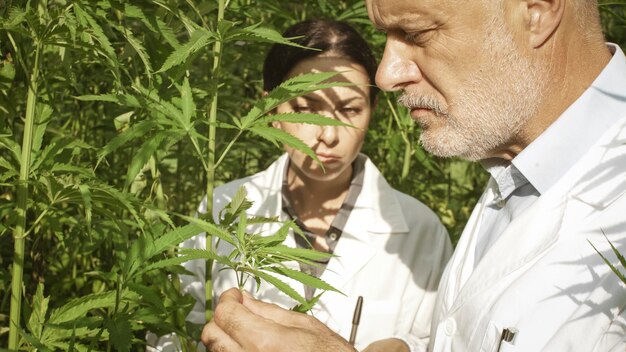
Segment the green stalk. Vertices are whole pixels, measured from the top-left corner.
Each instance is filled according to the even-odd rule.
[[[28,180],[30,172],[33,131],[38,84],[39,67],[40,43],[36,44],[35,61],[28,90],[25,124],[22,145],[22,149],[20,171],[17,194],[17,223],[13,232],[14,244],[14,253],[12,269],[11,303],[10,314],[10,324],[8,349],[13,350],[17,350],[19,346],[19,335],[21,311],[21,304],[23,280],[23,267],[24,263],[26,218],[28,197]]]
[[[408,177],[411,165],[412,149],[412,145],[408,142],[405,146],[403,165],[401,176],[401,180],[403,181]]]
[[[401,176],[401,180],[405,180],[407,177],[410,170],[411,158],[413,152],[412,145],[408,137],[408,133],[405,128],[401,122],[396,110],[389,99],[387,99],[387,102],[393,117],[393,118],[398,126],[403,140],[405,143],[405,150],[404,154],[402,171]]]
[[[206,194],[207,200],[207,215],[211,220],[213,216],[213,195],[215,179],[216,133],[218,98],[218,91],[222,53],[222,40],[220,37],[215,43],[213,49],[214,59],[212,72],[213,94],[210,105],[209,116],[209,125],[208,148],[207,166],[206,170],[207,176]],[[212,261],[207,259],[205,278],[205,317],[208,322],[213,316],[212,304],[212,297],[213,293],[212,286]],[[218,13],[216,27],[224,19],[225,5],[225,0],[218,0]],[[212,237],[207,233],[206,244],[208,250],[212,245]]]

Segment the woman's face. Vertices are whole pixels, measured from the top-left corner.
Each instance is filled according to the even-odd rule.
[[[315,113],[353,125],[354,127],[320,126],[307,124],[280,122],[275,122],[274,126],[300,139],[312,149],[324,166],[325,173],[319,164],[305,154],[288,146],[284,146],[291,160],[291,167],[300,176],[308,179],[321,181],[325,180],[344,179],[352,173],[351,165],[357,156],[362,146],[371,115],[370,90],[370,82],[365,68],[347,59],[332,57],[313,57],[302,61],[291,70],[287,79],[302,74],[320,72],[342,72],[333,78],[333,81],[351,83],[355,86],[329,88],[317,91],[311,93],[282,104],[277,107],[277,113],[299,112],[304,113]]]

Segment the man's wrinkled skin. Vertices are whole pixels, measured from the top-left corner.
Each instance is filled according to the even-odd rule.
[[[284,352],[294,352],[294,346],[298,346],[298,351],[306,352],[323,351],[356,351],[349,343],[333,332],[316,319],[305,314],[285,310],[275,305],[259,301],[246,294],[234,288],[223,293],[220,297],[213,320],[204,327],[201,340],[211,352],[259,352],[263,351]]]

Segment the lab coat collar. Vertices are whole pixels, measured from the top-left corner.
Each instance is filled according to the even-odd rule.
[[[477,294],[489,288],[501,279],[540,256],[557,241],[561,232],[566,235],[564,219],[568,219],[567,227],[577,227],[574,223],[587,221],[584,214],[578,213],[574,216],[566,216],[569,209],[573,208],[573,202],[588,204],[596,215],[626,192],[626,164],[624,160],[626,153],[626,116],[607,131],[600,139],[599,143],[589,150],[581,159],[558,183],[542,196],[526,211],[511,223],[507,229],[497,240],[472,272],[453,272],[456,280],[451,288],[455,291],[461,290],[455,294],[456,300],[449,296],[445,301],[452,304],[450,314],[456,311]],[[469,226],[475,225],[471,219]],[[479,202],[478,207],[483,205]]]
[[[385,234],[394,233],[407,233],[409,230],[400,205],[393,190],[373,163],[366,157],[362,191],[356,201],[351,217],[361,220],[361,229],[371,233]],[[263,174],[266,179],[258,183],[268,185],[267,195],[277,196],[271,207],[273,214],[281,214],[282,200],[280,196],[284,174],[283,172],[289,161],[288,155],[285,153],[268,168]],[[261,216],[265,214],[254,214]]]
[[[626,57],[618,46],[608,43],[607,45],[613,56],[598,76],[576,101],[564,111],[560,117],[555,121],[535,140],[516,157],[511,162],[542,195],[559,181],[604,134],[607,130],[623,117],[626,106],[626,91],[623,86],[626,81]]]

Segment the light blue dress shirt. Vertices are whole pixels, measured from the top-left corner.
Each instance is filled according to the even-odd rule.
[[[626,57],[618,45],[607,44],[614,56],[586,91],[553,123],[534,141],[510,162],[492,159],[483,160],[482,164],[491,175],[486,191],[490,196],[481,218],[475,254],[475,266],[512,221],[532,205],[541,195],[551,188],[608,129],[622,117],[626,107],[626,101],[609,93],[626,84]]]

